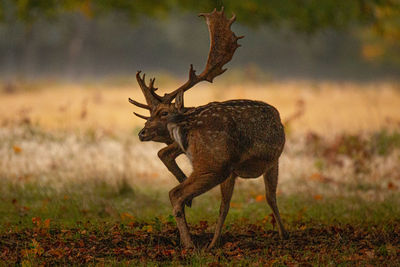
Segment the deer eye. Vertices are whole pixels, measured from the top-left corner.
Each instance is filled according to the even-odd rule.
[[[168,114],[168,112],[166,111],[163,112],[162,111],[160,115],[163,116],[167,116]]]

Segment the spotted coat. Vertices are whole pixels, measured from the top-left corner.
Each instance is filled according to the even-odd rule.
[[[227,172],[235,171],[239,176],[249,177],[261,175],[264,169],[250,174],[243,173],[243,167],[251,161],[271,162],[279,158],[283,148],[285,141],[284,129],[278,112],[274,107],[261,101],[243,100],[232,100],[223,102],[213,102],[206,105],[188,109],[184,114],[175,114],[170,116],[168,126],[171,138],[175,140],[193,163],[194,164],[204,164],[204,161],[209,161],[209,166],[223,166]]]

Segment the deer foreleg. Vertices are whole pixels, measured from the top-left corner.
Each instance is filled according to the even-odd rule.
[[[193,172],[185,181],[174,188],[170,191],[169,195],[171,203],[173,207],[173,213],[175,217],[181,240],[185,248],[195,247],[190,236],[189,229],[186,221],[184,209],[184,203],[205,192],[209,190],[223,181],[220,175],[213,173],[199,173]]]
[[[179,155],[183,153],[178,144],[175,142],[162,149],[158,152],[158,155],[161,160],[170,172],[175,176],[177,180],[181,183],[187,178],[186,176],[177,164],[175,160]],[[192,203],[191,199],[185,204],[189,207],[191,207]]]
[[[214,235],[212,240],[208,247],[208,249],[210,249],[214,247],[218,242],[221,234],[222,228],[230,207],[230,203],[233,192],[236,177],[238,177],[236,175],[232,173],[229,178],[222,183],[220,184],[221,194],[221,202],[218,221],[216,227]]]
[[[181,169],[180,169],[175,160],[179,155],[183,153],[178,144],[175,142],[162,149],[158,152],[158,156],[171,173],[175,176],[180,183],[182,183],[186,178],[186,176]]]

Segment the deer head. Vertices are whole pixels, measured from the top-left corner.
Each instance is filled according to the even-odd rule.
[[[141,108],[149,110],[150,117],[145,116],[135,113],[134,114],[139,117],[146,120],[145,126],[139,133],[139,137],[141,141],[152,141],[168,143],[174,142],[169,136],[167,128],[168,118],[171,113],[176,114],[184,114],[189,108],[184,107],[183,93],[201,81],[207,81],[212,83],[214,78],[220,75],[227,70],[222,67],[231,60],[236,49],[240,46],[236,41],[244,36],[237,37],[230,28],[235,19],[235,15],[229,20],[225,17],[223,7],[220,11],[215,10],[210,13],[202,13],[198,15],[205,17],[210,35],[210,48],[206,66],[202,73],[197,76],[192,64],[190,65],[188,81],[172,92],[161,96],[156,93],[157,88],[154,87],[155,78],[151,78],[148,86],[145,81],[145,73],[142,77],[139,70],[135,76],[144,96],[147,104],[143,104],[129,98],[129,102]]]

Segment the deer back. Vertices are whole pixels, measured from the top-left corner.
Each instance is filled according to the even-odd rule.
[[[272,106],[259,101],[243,100],[232,100],[224,102],[213,102],[206,105],[191,109],[186,114],[174,114],[169,117],[168,129],[171,137],[179,144],[182,149],[194,163],[204,164],[203,160],[215,164],[231,164],[243,162],[253,159],[257,159],[269,161],[279,157],[282,151],[285,141],[284,131],[278,111]]]

